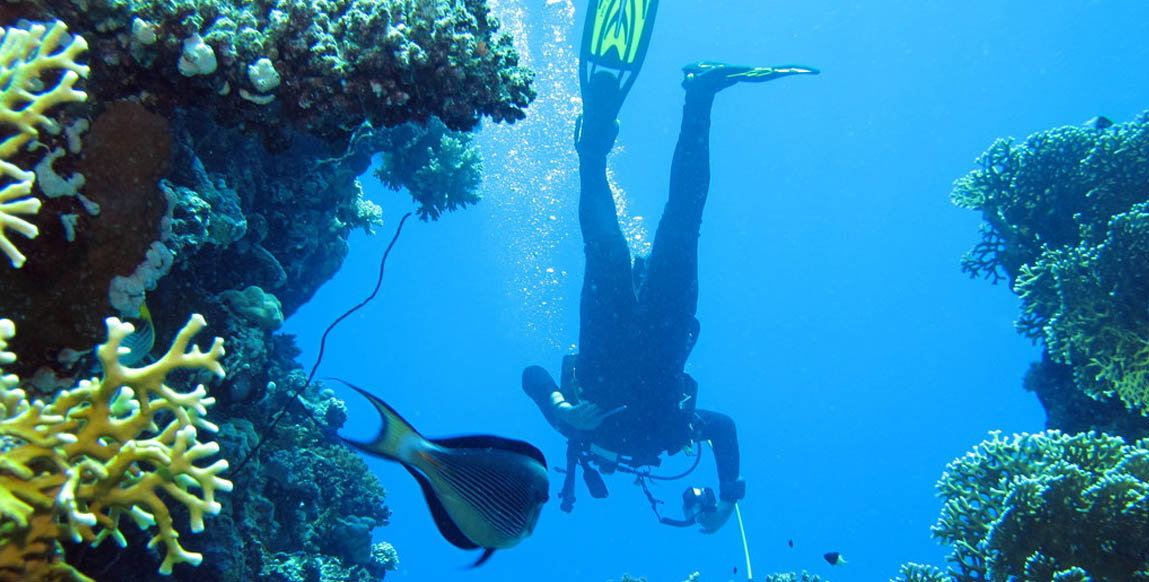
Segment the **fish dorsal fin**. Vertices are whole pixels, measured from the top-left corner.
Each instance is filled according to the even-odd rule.
[[[544,456],[541,451],[532,445],[523,441],[490,435],[470,435],[435,439],[429,439],[433,443],[448,448],[458,449],[463,448],[471,448],[478,449],[493,448],[523,455],[533,458],[546,468],[547,466]]]
[[[469,539],[459,528],[449,515],[447,511],[435,494],[427,478],[410,466],[403,464],[404,468],[416,479],[420,486],[427,504],[432,514],[434,520],[441,534],[446,539],[453,545],[462,549],[469,550],[480,547]],[[483,558],[476,565],[481,562]]]

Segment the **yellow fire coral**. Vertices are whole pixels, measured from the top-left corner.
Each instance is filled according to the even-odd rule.
[[[204,418],[213,401],[202,384],[190,392],[179,392],[164,383],[167,374],[176,368],[199,368],[224,376],[219,359],[224,355],[223,340],[217,337],[207,353],[188,343],[207,324],[198,313],[182,328],[167,353],[151,365],[129,369],[118,362],[122,341],[134,331],[132,325],[113,318],[107,319],[108,341],[96,350],[104,371],[103,378],[93,378],[58,394],[51,402],[29,401],[14,375],[0,376],[0,580],[88,580],[63,562],[58,541],[64,538],[96,544],[109,537],[124,545],[119,527],[120,517],[128,516],[142,528],[158,527],[149,547],[163,546],[164,556],[159,572],[170,573],[176,563],[200,564],[203,555],[188,551],[181,544],[165,499],[178,501],[188,507],[192,531],[202,531],[204,515],[221,511],[214,492],[231,490],[231,482],[219,476],[229,464],[221,459],[205,466],[196,463],[219,452],[218,444],[197,441],[197,427],[214,432],[218,428]],[[5,349],[15,330],[10,320],[0,320],[0,366],[13,362],[16,357]]]
[[[0,251],[6,254],[15,268],[23,265],[25,257],[7,237],[5,230],[11,229],[29,238],[38,236],[37,227],[19,216],[37,213],[41,204],[37,199],[29,197],[35,180],[35,173],[19,167],[10,161],[27,143],[38,136],[41,129],[53,134],[59,133],[59,125],[45,113],[60,103],[85,101],[87,94],[73,87],[79,79],[88,75],[89,67],[77,63],[76,58],[88,48],[83,37],[67,35],[67,25],[57,21],[49,26],[34,24],[27,27],[0,27],[0,135],[4,136],[0,145]],[[49,79],[59,77],[52,88],[44,88],[45,77]]]

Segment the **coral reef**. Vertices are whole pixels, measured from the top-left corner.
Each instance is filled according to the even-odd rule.
[[[379,221],[379,209],[363,201],[355,178],[369,166],[371,151],[360,145],[343,155],[334,155],[325,144],[300,136],[287,151],[271,154],[253,137],[219,127],[204,114],[186,110],[172,117],[173,152],[171,166],[158,190],[172,203],[165,244],[173,253],[173,266],[147,295],[159,337],[175,326],[171,315],[194,307],[220,323],[220,334],[228,339],[229,350],[223,361],[230,374],[214,391],[223,419],[219,442],[229,459],[244,460],[274,411],[285,405],[289,391],[305,388],[291,337],[272,335],[279,322],[303,304],[323,281],[333,274],[346,252],[346,239],[351,229],[368,227]],[[310,412],[293,408],[239,475],[214,527],[199,536],[205,559],[196,580],[258,580],[276,582],[323,571],[333,579],[374,580],[386,573],[386,563],[372,556],[370,530],[387,522],[382,488],[360,459],[333,436],[343,420],[337,400],[308,386],[301,394]],[[131,552],[118,558],[109,579],[162,580],[142,576],[139,562]],[[84,555],[74,563],[98,565],[105,557]],[[147,541],[128,536],[129,548],[143,547]],[[320,494],[316,487],[320,483],[339,494]]]
[[[1149,417],[1128,410],[1123,402],[1116,398],[1093,399],[1078,389],[1074,381],[1074,370],[1070,366],[1053,361],[1048,354],[1044,354],[1042,360],[1031,365],[1024,378],[1024,387],[1037,395],[1047,414],[1047,428],[1052,427],[1067,433],[1087,432],[1091,430],[1122,436],[1128,440],[1135,440],[1149,436]]]
[[[250,459],[209,530],[179,539],[205,555],[196,580],[378,579],[398,561],[394,551],[372,546],[371,531],[388,520],[382,488],[357,455],[346,450],[334,434],[343,421],[338,400],[303,382],[292,338],[274,333],[340,267],[351,231],[381,224],[382,209],[364,199],[357,179],[369,166],[373,155],[393,149],[390,184],[408,187],[428,218],[477,201],[478,157],[467,136],[452,131],[476,128],[481,117],[512,123],[533,98],[530,72],[520,66],[509,35],[501,35],[485,0],[360,0],[237,2],[122,0],[0,2],[0,23],[21,23],[5,30],[1,51],[19,57],[3,61],[0,105],[22,103],[19,91],[32,91],[40,118],[0,117],[0,250],[22,269],[0,269],[1,311],[22,328],[10,344],[22,357],[4,368],[27,378],[24,388],[49,402],[65,396],[102,361],[90,348],[101,340],[106,315],[136,319],[147,306],[155,341],[162,346],[182,329],[181,313],[203,313],[216,323],[230,349],[218,359],[230,374],[211,389],[222,428],[217,438],[225,458]],[[69,564],[105,579],[161,580],[147,551],[151,537],[126,529],[112,537],[128,548],[121,552],[63,541]],[[295,389],[305,405],[290,410],[275,432],[256,453],[256,438]],[[194,510],[176,502],[167,520],[195,519]],[[23,49],[19,43],[42,33],[40,50]],[[17,250],[8,236],[39,236]],[[429,124],[426,130],[382,128],[413,122]],[[88,68],[74,61],[89,43]],[[57,65],[39,71],[29,64],[41,59]],[[317,494],[320,479],[339,494]],[[175,538],[157,541],[163,551]]]
[[[13,267],[21,267],[27,259],[6,236],[5,230],[12,230],[32,239],[39,235],[36,226],[19,216],[34,214],[39,210],[40,202],[30,196],[37,174],[17,161],[23,149],[43,131],[54,135],[61,131],[60,123],[48,115],[48,111],[63,103],[84,101],[88,95],[74,87],[78,80],[88,75],[88,67],[77,62],[78,57],[88,48],[82,36],[67,35],[67,25],[57,21],[50,25],[34,24],[24,27],[16,26],[0,27],[0,127],[2,131],[0,145],[0,251],[7,255]]]
[[[480,200],[478,189],[481,182],[483,166],[478,149],[473,145],[470,134],[450,130],[440,122],[433,120],[425,126],[409,124],[377,132],[378,145],[374,148],[383,152],[380,166],[375,175],[389,188],[395,191],[405,187],[419,206],[417,212],[422,220],[437,220],[443,211],[452,211],[463,208]]]
[[[180,105],[210,109],[225,125],[242,125],[276,142],[284,121],[307,133],[342,143],[365,120],[376,126],[390,126],[437,117],[454,130],[472,130],[482,116],[509,123],[524,117],[524,109],[534,97],[531,72],[520,65],[510,36],[498,34],[499,24],[484,0],[356,0],[236,2],[209,0],[94,0],[80,4],[65,0],[8,5],[8,16],[44,20],[50,15],[63,20],[87,38],[101,58],[92,62],[91,91],[110,101],[143,94],[149,106],[165,112]]]
[[[1009,281],[1022,300],[1023,314],[1017,325],[1021,333],[1043,344],[1051,361],[1071,367],[1074,386],[1099,401],[1117,397],[1134,412],[1149,412],[1149,305],[1143,300],[1149,293],[1149,278],[1142,269],[1129,267],[1149,262],[1149,112],[1134,121],[1105,128],[1065,127],[1034,134],[1021,144],[1005,139],[998,140],[978,161],[980,168],[956,182],[952,196],[956,204],[980,211],[985,219],[981,242],[963,258],[963,269],[971,275]]]
[[[134,328],[112,317],[107,320],[108,340],[97,349],[104,376],[82,382],[46,401],[30,400],[14,374],[0,378],[0,436],[5,444],[0,457],[0,580],[85,579],[64,562],[58,541],[68,539],[96,544],[110,538],[124,544],[120,521],[127,516],[140,527],[157,529],[147,545],[163,549],[159,572],[169,574],[177,563],[200,564],[203,555],[186,550],[181,544],[169,502],[184,505],[193,533],[204,530],[204,515],[220,513],[215,491],[231,491],[232,483],[218,475],[229,466],[225,460],[202,464],[220,451],[217,443],[199,441],[197,428],[214,433],[218,428],[204,417],[214,401],[201,383],[190,392],[180,392],[164,383],[174,369],[201,369],[222,377],[223,340],[217,337],[206,353],[189,343],[206,324],[202,317],[195,314],[181,330],[167,352],[153,364],[140,368],[125,368],[118,361],[122,341]],[[0,364],[10,364],[16,357],[5,350],[15,328],[10,320],[0,320]]]
[[[0,272],[0,285],[11,291],[4,304],[5,314],[19,321],[37,322],[17,337],[17,350],[31,370],[53,362],[62,348],[81,350],[99,341],[104,316],[138,317],[138,307],[172,263],[171,251],[165,245],[165,221],[170,214],[172,201],[154,185],[170,168],[173,135],[168,121],[133,102],[115,102],[94,119],[81,151],[68,161],[81,169],[86,179],[80,195],[45,199],[39,240],[27,253],[32,260],[21,271]],[[75,216],[70,231],[52,217]],[[181,322],[176,318],[168,329],[173,331]],[[122,139],[122,135],[133,135],[131,140]],[[179,313],[202,311],[194,308]],[[94,214],[84,209],[92,206]]]
[[[377,580],[397,566],[397,552],[371,543],[372,529],[386,525],[391,511],[383,504],[385,493],[360,457],[331,436],[347,420],[344,405],[327,391],[303,390],[304,409],[291,407],[285,420],[235,479],[236,487],[221,513],[235,524],[239,541],[217,536],[206,542],[217,548],[221,560],[209,566],[218,572],[212,579],[281,582],[301,580]],[[252,422],[240,420],[221,431],[221,441],[240,458],[247,458],[257,438]],[[269,413],[287,403],[288,389],[301,388],[304,378],[299,369],[283,375],[289,384],[269,391],[261,407]],[[236,555],[232,544],[239,543],[249,550]]]
[[[791,572],[787,573],[782,573],[768,574],[764,579],[765,582],[830,582],[804,570],[798,573]]]
[[[1041,433],[1006,436],[994,433],[970,452],[950,463],[938,484],[939,496],[945,501],[941,517],[933,529],[935,537],[953,546],[950,571],[945,575],[935,568],[917,565],[904,565],[900,579],[910,582],[950,579],[960,582],[1005,581],[1032,582],[1077,581],[1112,582],[1149,579],[1149,449],[1149,439],[1131,445],[1119,437],[1093,433],[1067,435],[1055,430]]]
[[[952,579],[948,573],[944,570],[933,566],[914,563],[908,563],[901,566],[898,577],[892,582],[950,582]]]

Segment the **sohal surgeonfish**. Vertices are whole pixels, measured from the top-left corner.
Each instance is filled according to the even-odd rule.
[[[545,458],[538,449],[526,442],[487,435],[465,436],[440,439],[426,439],[387,404],[365,390],[339,380],[368,399],[382,416],[382,426],[377,436],[369,443],[343,439],[347,443],[369,454],[400,463],[418,482],[441,534],[452,544],[463,549],[484,548],[484,553],[471,567],[482,565],[496,550],[513,547],[531,534],[548,496],[549,485]]]

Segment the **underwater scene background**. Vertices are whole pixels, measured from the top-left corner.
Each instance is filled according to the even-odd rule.
[[[963,455],[991,431],[1036,432],[1045,428],[1042,407],[1022,377],[1042,351],[1014,330],[1020,306],[1008,286],[971,278],[961,270],[961,257],[978,242],[979,214],[955,207],[949,196],[955,180],[978,167],[973,161],[999,137],[1017,137],[1103,115],[1130,122],[1146,108],[1146,6],[1138,3],[846,3],[679,2],[662,6],[647,62],[621,114],[620,149],[610,160],[615,184],[623,189],[632,233],[652,234],[666,196],[669,162],[681,109],[680,66],[697,59],[756,64],[798,62],[822,68],[820,77],[729,89],[717,98],[713,122],[711,194],[702,227],[699,316],[703,330],[687,369],[700,383],[700,405],[731,413],[738,424],[748,495],[742,506],[755,574],[806,570],[832,580],[887,580],[907,561],[943,566],[949,550],[928,535],[942,510],[934,485],[950,460]],[[371,384],[426,434],[499,430],[538,444],[556,465],[565,446],[516,386],[521,366],[535,362],[557,373],[558,359],[576,339],[581,262],[570,101],[578,93],[571,61],[582,16],[564,3],[525,7],[524,56],[542,77],[535,116],[513,126],[485,127],[481,137],[487,174],[484,203],[431,225],[412,225],[390,260],[379,314],[350,319],[336,334],[325,366]],[[565,580],[616,579],[624,572],[654,580],[679,580],[698,570],[704,580],[742,580],[745,568],[735,524],[711,536],[660,526],[630,476],[607,477],[611,498],[593,501],[584,491],[569,516],[548,503],[536,532],[518,553],[501,555],[477,572],[456,573],[463,560],[444,559],[437,544],[403,543],[399,535],[435,540],[434,526],[420,513],[395,512],[382,534],[402,550],[397,577],[460,576],[502,579],[526,573]],[[304,346],[332,318],[339,295],[369,288],[382,245],[352,245],[348,266],[311,303],[289,322]],[[708,456],[695,473],[656,492],[673,508],[684,484],[713,485]],[[418,505],[419,491],[410,483],[390,483],[388,501]],[[849,563],[832,569],[821,556],[839,550]],[[528,127],[547,136],[534,144],[516,134]],[[666,461],[669,474],[690,464],[678,457]],[[507,177],[522,190],[506,192]]]
[[[34,398],[60,403],[47,412],[99,409],[139,423],[137,439],[192,424],[192,441],[215,442],[231,467],[188,484],[161,462],[140,457],[111,481],[80,469],[65,437],[26,463],[46,484],[0,464],[0,485],[31,508],[0,499],[0,580],[56,579],[64,561],[95,580],[623,580],[744,580],[749,574],[736,519],[714,534],[660,525],[631,475],[605,475],[610,497],[593,500],[580,483],[573,513],[558,510],[565,444],[519,387],[523,367],[538,363],[558,375],[560,358],[576,351],[582,259],[574,127],[579,108],[576,58],[586,3],[568,0],[432,2],[389,0],[317,3],[93,2],[10,2],[0,13],[4,28],[59,19],[88,40],[87,100],[56,105],[61,128],[91,119],[83,151],[67,149],[67,133],[46,132],[0,156],[36,174],[36,240],[0,229],[29,258],[0,276],[0,315],[16,322],[4,370],[25,380],[0,382],[5,459],[31,446],[20,420]],[[737,423],[747,495],[739,505],[754,577],[805,571],[824,580],[976,580],[988,568],[994,580],[1129,580],[1149,574],[1149,452],[1134,443],[1147,436],[1149,399],[1149,126],[1149,4],[1142,2],[789,2],[680,0],[664,2],[641,76],[624,104],[609,174],[631,250],[647,252],[668,190],[668,171],[682,109],[681,66],[700,59],[761,66],[800,62],[822,69],[817,77],[729,88],[716,98],[711,138],[711,184],[700,244],[700,338],[686,369],[700,384],[699,405],[730,414]],[[356,394],[334,382],[303,388],[327,325],[371,293],[389,237],[408,210],[433,220],[409,220],[388,257],[379,295],[330,332],[317,378],[336,377],[372,391],[427,436],[491,433],[533,443],[549,460],[552,492],[532,536],[470,571],[477,554],[458,550],[440,536],[417,484],[397,464],[353,453],[332,435],[370,440],[379,416]],[[226,378],[165,370],[180,393],[203,381],[216,400],[201,423],[195,403],[145,419],[106,378],[90,408],[59,395],[115,363],[82,353],[68,368],[54,354],[105,341],[104,316],[125,317],[141,327],[149,310],[155,349],[128,367],[158,361],[192,312],[207,316],[200,346],[224,336]],[[214,476],[219,508],[162,494],[185,549],[205,555],[197,568],[164,537],[156,552],[126,513],[119,526],[129,547],[88,545],[119,513],[97,493],[102,482],[134,492],[150,476],[197,496]],[[686,486],[717,486],[709,450],[683,480],[651,485],[672,515]],[[293,406],[257,452],[255,441],[298,388],[315,423]],[[403,28],[328,15],[385,9]],[[41,432],[84,434],[84,425],[44,415]],[[79,504],[60,505],[58,476],[74,476]],[[1048,424],[1069,434],[1094,429],[1117,435],[1012,437],[1042,431]],[[655,472],[678,473],[693,462],[679,453]],[[954,569],[952,574],[899,569],[910,562]],[[188,528],[188,512],[205,511],[203,534]],[[276,63],[275,83],[257,63],[261,55]],[[82,452],[111,467],[112,450]],[[73,154],[38,165],[55,146]],[[170,577],[156,573],[165,556],[175,563]],[[362,120],[395,129],[359,132]],[[401,124],[435,119],[427,132]],[[51,178],[85,174],[79,186]],[[454,37],[432,34],[447,21]],[[1100,115],[1117,125],[1085,124]],[[199,46],[215,49],[211,67]]]

